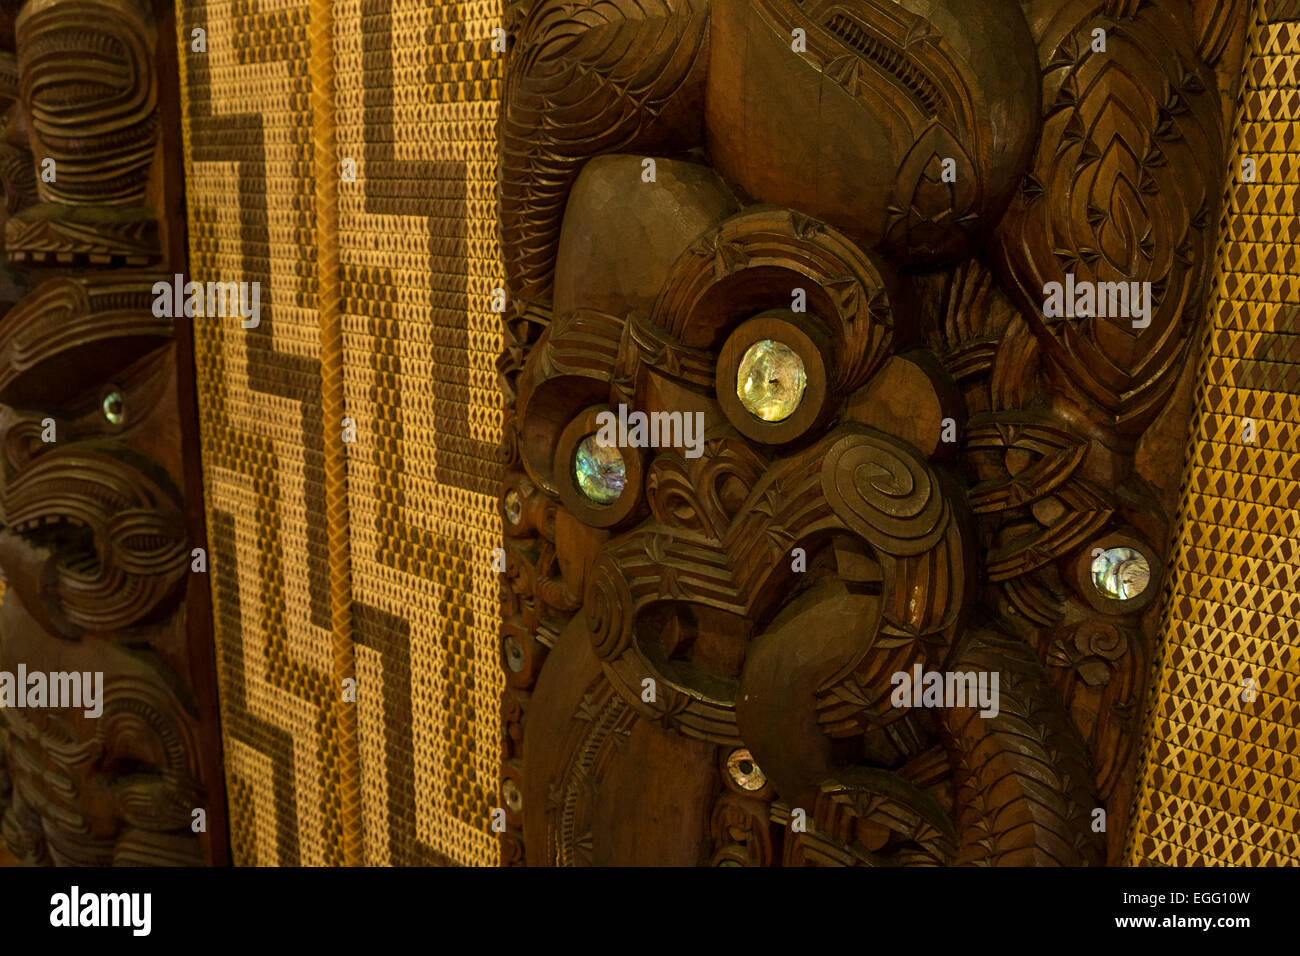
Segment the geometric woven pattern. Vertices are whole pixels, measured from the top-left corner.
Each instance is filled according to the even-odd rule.
[[[1274,0],[1258,5],[1245,63],[1219,248],[1176,537],[1167,585],[1161,659],[1155,672],[1127,861],[1137,865],[1283,865],[1300,863],[1300,1]],[[1255,182],[1242,182],[1242,157],[1255,160]]]
[[[493,290],[504,285],[496,232],[496,126],[502,57],[491,53],[491,31],[501,25],[500,3],[353,1],[334,4],[338,154],[357,160],[357,184],[341,183],[338,228],[343,293],[344,383],[348,414],[358,421],[357,442],[347,448],[354,622],[359,686],[384,689],[358,697],[367,864],[427,863],[443,856],[460,863],[497,864],[499,838],[489,828],[500,772],[500,575],[493,570],[492,553],[503,542],[498,497],[502,402],[495,364],[502,347],[500,315],[492,311]]]
[[[491,54],[491,32],[500,25],[500,1],[344,0],[324,6],[333,24],[310,20],[321,4],[278,0],[180,0],[178,7],[190,255],[188,279],[261,282],[261,325],[247,330],[232,320],[195,319],[197,379],[231,842],[236,864],[496,864],[498,842],[489,825],[500,768],[499,582],[490,557],[502,538],[496,493],[502,408],[494,364],[502,346],[491,290],[504,284],[495,237],[496,123],[501,56]],[[356,439],[345,443],[346,483],[325,480],[345,425],[324,415],[340,397]],[[339,640],[355,666],[358,699],[340,723]],[[327,69],[332,102],[313,100],[312,76]],[[348,535],[331,536],[326,518],[346,511]],[[190,49],[194,28],[206,30],[207,53]],[[328,229],[338,254],[323,255],[321,229]],[[319,182],[316,170],[333,168],[338,183]],[[317,166],[329,141],[338,158]],[[355,182],[343,175],[346,158],[354,161]]]

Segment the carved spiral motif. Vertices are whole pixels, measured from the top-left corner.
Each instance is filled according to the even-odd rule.
[[[840,439],[826,454],[822,468],[823,491],[835,512],[851,527],[874,546],[888,554],[906,556],[919,554],[933,546],[946,527],[947,509],[934,476],[921,460],[904,446],[882,436],[852,435]]]
[[[630,643],[632,624],[632,597],[625,578],[612,558],[602,554],[593,567],[584,603],[584,612],[596,657],[602,661],[610,661],[622,654]]]
[[[1074,636],[1074,643],[1079,652],[1085,655],[1094,655],[1103,659],[1112,661],[1117,660],[1127,652],[1129,642],[1124,632],[1114,625],[1102,622],[1092,622],[1079,627]]]

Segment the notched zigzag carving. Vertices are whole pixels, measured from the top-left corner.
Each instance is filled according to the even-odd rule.
[[[1113,20],[1085,0],[1064,4],[1031,2],[1027,9],[1038,38],[1043,74],[1044,128],[1028,175],[998,229],[995,259],[1040,341],[1056,389],[1101,424],[1130,436],[1140,433],[1162,407],[1181,368],[1189,340],[1186,316],[1197,314],[1203,304],[1217,216],[1222,140],[1213,76],[1199,59],[1184,25],[1191,11],[1179,1],[1141,7],[1134,16]],[[1048,319],[1043,316],[1043,285],[1064,280],[1070,272],[1077,283],[1150,282],[1152,300],[1149,328],[1135,328],[1130,317]],[[1093,28],[1106,29],[1106,52],[1094,52],[1090,44]]]

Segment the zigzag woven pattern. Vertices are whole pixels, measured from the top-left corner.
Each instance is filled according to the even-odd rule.
[[[1155,679],[1128,854],[1129,863],[1144,865],[1292,865],[1300,863],[1300,261],[1300,6],[1289,0],[1261,2],[1249,43],[1217,267],[1176,541],[1166,595],[1163,657]],[[1243,181],[1242,158],[1255,161],[1255,181]]]
[[[504,283],[495,233],[495,132],[501,65],[490,39],[501,18],[499,2],[423,0],[183,0],[178,4],[192,280],[261,282],[261,322],[248,330],[232,319],[195,321],[204,472],[232,848],[237,864],[496,864],[499,850],[489,826],[499,768],[498,580],[490,558],[501,537],[496,494],[501,415],[494,365],[502,344],[491,291]],[[356,703],[342,700],[342,681],[355,677]],[[206,31],[206,53],[190,48],[195,28]]]

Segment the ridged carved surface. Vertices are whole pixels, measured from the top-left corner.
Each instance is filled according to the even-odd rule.
[[[148,264],[160,258],[157,220],[147,205],[150,174],[159,134],[158,80],[153,62],[158,33],[152,13],[143,0],[27,0],[16,17],[15,108],[7,118],[6,144],[35,160],[35,178],[9,176],[9,216],[5,226],[5,255],[12,263],[104,266]],[[28,204],[28,188],[35,189],[37,202]],[[0,86],[4,81],[4,68],[0,64]]]
[[[38,183],[42,201],[71,205],[137,204],[143,200],[157,135],[157,105],[153,58],[156,34],[150,13],[134,0],[28,0],[16,20],[20,83],[31,124],[32,153],[56,160],[56,179]]]
[[[101,715],[90,721],[74,711],[68,714],[9,710],[0,726],[0,752],[5,756],[10,780],[0,824],[0,834],[12,853],[22,862],[63,866],[160,866],[197,865],[203,862],[201,846],[192,833],[192,808],[204,804],[191,709],[149,665],[132,658],[129,651],[81,644],[59,666],[71,670],[74,656],[83,670],[106,670]],[[6,640],[0,663],[11,672],[19,661],[41,660],[40,651],[29,639],[40,630],[6,607],[5,628],[28,627],[28,633]]]
[[[1177,468],[1189,405],[1188,344],[1199,324],[1224,161],[1221,103],[1244,22],[1171,3],[847,2],[716,1],[652,24],[635,2],[536,4],[506,66],[515,95],[564,76],[601,96],[534,97],[526,125],[503,121],[503,234],[514,336],[500,362],[506,392],[505,781],[517,796],[504,842],[506,864],[885,865],[1092,865],[1118,862],[1131,797],[1136,733],[1147,683]],[[698,438],[619,443],[627,484],[613,506],[585,502],[571,474],[575,451],[605,413],[699,420]],[[747,358],[774,340],[797,354],[807,382],[784,419],[760,421],[739,396]],[[1049,283],[1150,282],[1151,318],[1044,313]],[[673,32],[691,36],[659,78],[682,78],[674,139],[633,136],[663,116],[664,88],[625,98],[628,79]],[[897,698],[897,675],[926,672],[996,678],[995,707],[972,700]],[[1146,586],[1125,599],[1107,595],[1093,562],[1139,556]],[[601,50],[562,69],[538,53],[541,22],[554,22],[555,50]],[[567,129],[582,129],[544,176],[520,157],[550,157]]]
[[[100,280],[52,279],[40,286],[0,321],[0,350],[7,362],[0,380],[5,478],[0,486],[0,565],[8,587],[0,611],[0,670],[102,672],[104,713],[92,719],[76,711],[8,709],[0,723],[0,745],[9,777],[0,828],[11,851],[23,862],[63,865],[198,864],[204,859],[190,812],[203,805],[195,703],[186,685],[185,613],[178,605],[191,558],[179,491],[168,469],[175,467],[171,324],[152,315],[151,278],[116,275]]]
[[[596,154],[642,148],[676,150],[698,143],[702,74],[699,69],[708,21],[706,0],[608,0],[575,4],[559,0],[540,0],[512,33],[514,69],[508,75],[502,119],[502,190],[503,252],[513,294],[517,299],[549,301],[560,222],[570,186],[587,159]]]
[[[70,674],[102,689],[94,702],[30,697],[0,711],[0,837],[19,863],[43,865],[201,865],[215,854],[204,833],[221,827],[212,734],[199,716],[214,705],[200,697],[208,680],[202,643],[192,640],[186,596],[196,573],[207,571],[205,552],[193,550],[186,513],[176,318],[157,314],[153,286],[163,275],[119,268],[163,259],[152,203],[165,193],[163,170],[153,166],[159,135],[156,28],[146,6],[123,0],[28,0],[16,16],[16,50],[0,52],[0,183],[5,191],[4,251],[19,297],[0,304],[0,559],[5,586],[0,605],[0,673],[45,675],[51,689]]]
[[[967,254],[1005,206],[1023,168],[1033,140],[1037,102],[1032,38],[1016,5],[990,0],[951,0],[939,4],[874,0],[846,3],[829,0],[713,0],[706,125],[710,155],[722,173],[753,196],[794,208],[853,233],[869,245],[881,245],[901,263],[934,264]],[[796,28],[804,32],[802,47],[794,51]],[[945,160],[950,161],[956,178],[944,177]]]
[[[1223,139],[1212,72],[1198,57],[1186,25],[1192,11],[1179,1],[1146,6],[1117,23],[1087,0],[1066,3],[1044,0],[1025,7],[1037,34],[1043,71],[1044,122],[1037,151],[1017,197],[1000,224],[993,259],[1008,278],[1008,289],[1037,333],[1055,390],[1096,420],[1129,435],[1141,434],[1166,401],[1183,364],[1191,326],[1182,319],[1203,307],[1221,185]],[[1147,282],[1151,291],[1149,326],[1137,330],[1130,316],[1043,317],[1042,288],[1049,282],[1065,283],[1067,272],[1079,283]],[[1094,29],[1106,29],[1106,51],[1093,50]]]

